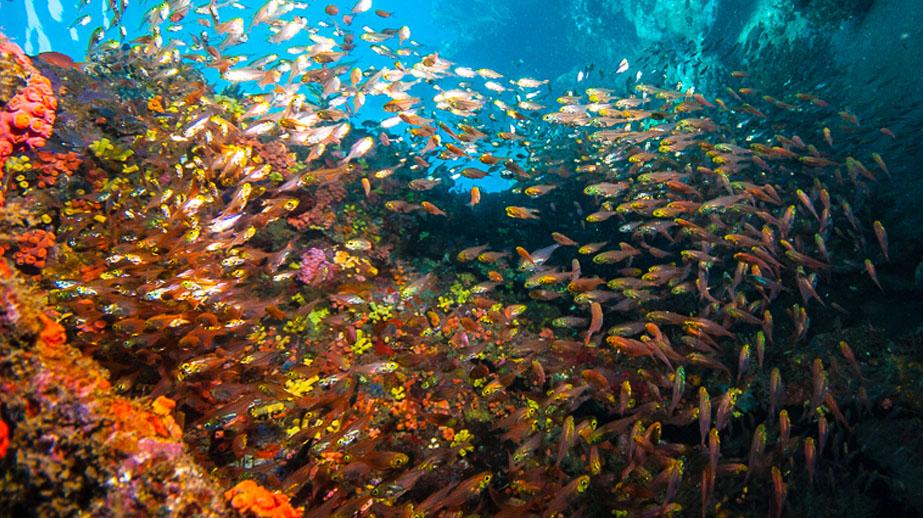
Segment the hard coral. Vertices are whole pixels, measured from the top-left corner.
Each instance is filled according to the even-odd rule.
[[[301,515],[300,511],[292,507],[287,496],[277,492],[271,492],[251,480],[244,480],[226,492],[225,497],[235,509],[242,513],[249,512],[260,518],[281,518],[296,517]]]

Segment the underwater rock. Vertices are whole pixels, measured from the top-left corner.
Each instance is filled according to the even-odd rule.
[[[923,442],[919,433],[923,420],[916,418],[891,418],[862,423],[856,430],[856,440],[862,447],[861,453],[869,459],[876,474],[873,484],[885,489],[876,488],[888,499],[894,502],[893,507],[899,510],[903,507],[906,513],[923,514],[923,452]]]

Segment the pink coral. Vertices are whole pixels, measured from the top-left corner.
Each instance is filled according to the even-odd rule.
[[[11,154],[16,152],[43,147],[51,134],[57,107],[57,102],[50,81],[37,71],[19,47],[0,34],[0,52],[12,55],[28,75],[26,79],[27,85],[7,102],[0,113],[0,171]],[[0,193],[0,206],[3,205],[3,193]]]
[[[316,285],[333,279],[335,266],[328,260],[324,251],[318,248],[311,248],[302,253],[301,258],[301,265],[296,278],[301,282],[308,285]]]

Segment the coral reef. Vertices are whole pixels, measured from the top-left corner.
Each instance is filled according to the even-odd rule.
[[[57,100],[52,89],[50,81],[39,73],[17,45],[11,42],[4,36],[0,34],[0,54],[7,56],[16,62],[20,68],[21,77],[25,79],[26,85],[7,101],[0,112],[0,174],[8,158],[14,153],[43,147],[51,134],[55,119]],[[0,191],[0,205],[3,205],[3,193]],[[5,72],[4,77],[9,77]]]

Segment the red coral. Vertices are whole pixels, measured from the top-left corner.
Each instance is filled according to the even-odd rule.
[[[336,211],[330,209],[331,206],[340,202],[346,197],[346,189],[339,183],[330,183],[319,186],[314,193],[314,202],[309,210],[295,217],[288,218],[288,222],[299,231],[303,231],[312,228],[319,228],[328,229],[332,227],[336,220]]]
[[[6,455],[10,444],[9,437],[9,429],[7,424],[0,418],[0,458],[4,458]]]
[[[27,232],[17,237],[17,242],[19,250],[14,254],[14,260],[19,265],[24,265],[33,266],[41,269],[45,267],[47,258],[49,251],[55,244],[55,237],[53,233],[38,229],[34,229]]]
[[[74,152],[66,153],[55,153],[43,151],[37,152],[38,164],[34,167],[38,175],[38,187],[42,188],[50,186],[56,185],[59,176],[62,174],[69,176],[80,166],[81,162],[78,154]]]
[[[19,46],[0,35],[0,52],[12,55],[27,73],[27,86],[10,99],[0,112],[0,171],[3,167],[7,159],[15,152],[43,147],[51,134],[57,107],[57,102],[50,81],[39,73],[32,65]],[[3,203],[3,193],[0,193],[0,207]]]
[[[252,512],[256,517],[289,518],[294,518],[301,515],[299,511],[292,507],[287,496],[277,492],[272,492],[259,485],[252,480],[244,480],[226,492],[225,497],[237,511],[241,513]]]

